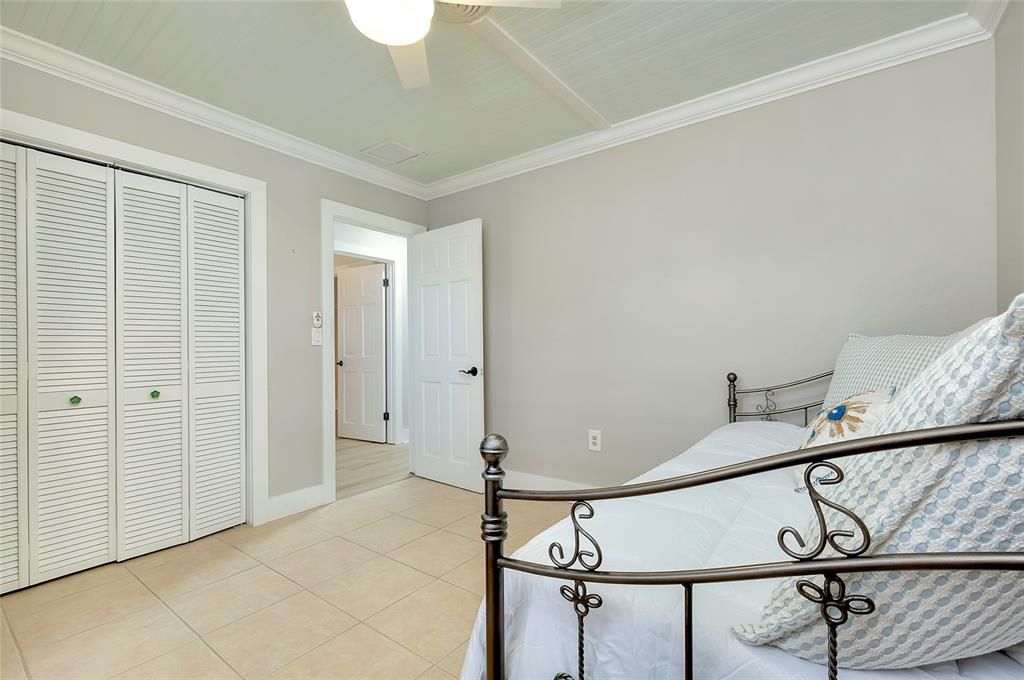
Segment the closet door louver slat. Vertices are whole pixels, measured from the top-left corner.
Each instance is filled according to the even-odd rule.
[[[189,223],[189,351],[191,372],[189,410],[191,539],[245,522],[244,301],[244,260],[243,245],[244,203],[241,199],[189,186],[188,191]]]
[[[29,585],[28,553],[27,482],[27,414],[26,239],[26,154],[23,148],[3,144],[0,150],[0,593]]]
[[[188,541],[188,469],[185,444],[188,440],[186,411],[187,397],[187,315],[186,264],[188,256],[186,233],[186,186],[181,184],[117,170],[117,251],[116,255],[118,412],[117,417],[118,534],[117,551],[120,560]]]
[[[31,583],[38,582],[114,560],[114,451],[114,173],[112,169],[39,152],[27,150],[27,234],[28,362],[28,486]]]

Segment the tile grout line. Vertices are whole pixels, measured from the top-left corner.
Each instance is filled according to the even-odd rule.
[[[38,646],[45,647],[59,643],[109,624],[117,622],[143,611],[153,605],[149,605],[139,609],[128,612],[103,622],[94,624],[73,633]],[[10,624],[10,617],[4,614],[7,619],[9,630],[20,655],[27,674],[31,675],[28,662],[24,653],[22,644],[18,639],[14,626]],[[53,599],[39,606],[43,606],[85,593],[94,589],[109,585],[117,578],[71,593]],[[138,577],[134,572],[125,567],[125,573],[149,591],[152,592]],[[73,576],[98,567],[90,568],[66,576]],[[121,564],[115,562],[97,566],[105,566],[109,564]]]
[[[9,632],[10,634],[23,669],[28,679],[31,680],[32,676],[26,657],[20,643],[17,639],[14,629],[5,613],[0,612],[0,616],[3,616]]]
[[[194,593],[195,592],[210,585],[216,584],[228,579],[238,574],[251,569],[255,567],[248,567],[232,574],[218,578],[203,585],[176,594],[175,597],[178,597]],[[259,564],[263,564],[258,559],[245,553],[235,546],[219,538],[216,533],[195,540],[200,540],[208,538],[215,538],[222,543],[231,548],[237,550],[247,557],[254,560]],[[124,564],[129,573],[138,580],[152,592],[156,596],[163,601],[142,579],[136,572],[126,565],[130,560],[126,560],[125,562],[117,564]],[[186,542],[174,545],[166,549],[172,549],[177,547],[184,546],[191,544],[194,541],[186,541]],[[152,555],[156,553],[148,553]],[[231,529],[226,529],[226,531]]]
[[[445,581],[440,577],[423,571],[412,565],[407,564],[388,555],[389,554],[380,553],[372,549],[365,546],[360,546],[376,555],[403,565],[426,576],[433,580],[409,594],[402,597],[371,614],[365,619],[363,619],[326,600],[308,588],[300,584],[296,583],[300,588],[309,593],[314,597],[335,609],[356,620],[358,624],[362,624],[391,641],[415,656],[422,659],[433,666],[437,664],[432,661],[422,656],[399,641],[391,637],[384,632],[380,630],[368,623],[368,619],[393,606],[419,592],[436,582],[440,581],[446,584],[468,593],[476,597],[480,597],[480,596],[454,584],[451,584]],[[318,582],[317,584],[312,584],[315,586],[328,580],[343,574],[362,565],[357,565],[349,569],[343,570],[337,574],[331,576]],[[353,626],[332,637],[331,638],[315,648],[315,649],[343,634],[356,626]],[[283,577],[289,580],[287,576],[279,572],[271,566],[265,564],[264,566],[279,574]],[[467,562],[477,557],[474,556],[454,567],[453,570],[462,566]],[[310,650],[289,662],[290,664],[299,658],[301,658],[314,650]],[[444,528],[435,528],[435,531],[431,532],[431,534],[440,531],[444,531]],[[446,656],[459,647],[457,644],[456,647],[448,651]],[[393,513],[389,516],[394,516],[398,513]],[[416,540],[421,540],[419,539],[413,539],[410,543]],[[468,637],[467,640],[459,643],[458,644],[468,641]],[[445,574],[446,576],[450,571]],[[379,519],[374,521],[380,521]],[[447,533],[453,533],[452,531]],[[399,548],[395,548],[396,551]],[[374,523],[372,522],[368,524]]]
[[[424,658],[401,642],[393,638],[383,631],[370,624],[369,619],[415,595],[436,582],[441,582],[456,588],[465,592],[470,592],[454,584],[451,584],[441,578],[428,573],[406,564],[397,560],[393,560],[408,567],[433,579],[431,582],[389,604],[370,615],[365,619],[359,619],[355,617],[362,623],[379,634],[386,638],[420,658]],[[476,558],[474,557],[454,567],[457,569],[469,561]],[[444,655],[446,656],[456,649],[458,645],[448,652]],[[473,593],[469,593],[475,597],[483,597]],[[435,662],[425,659],[434,666]],[[462,642],[468,642],[469,638]],[[387,559],[394,559],[389,557]]]
[[[308,544],[285,552],[266,559],[277,559],[291,554],[298,551],[324,542],[338,536],[316,525],[316,529],[328,534],[327,538],[320,539]],[[263,563],[263,559],[246,551],[243,547],[238,546],[223,539],[219,539],[223,542],[258,562]],[[270,522],[259,526],[265,527],[274,522]],[[241,526],[251,526],[249,525],[238,525]],[[254,529],[257,527],[251,527]]]
[[[167,610],[193,633],[204,646],[208,649],[240,678],[243,677],[239,671],[223,657],[186,621],[175,611],[171,605],[155,592],[144,582],[136,577],[142,584]],[[193,641],[189,641],[155,656],[149,658],[137,665],[122,671],[108,678],[112,678],[127,672],[159,657],[179,649]],[[220,578],[216,583],[225,580]],[[231,576],[238,574],[243,572],[237,572]]]
[[[306,592],[317,600],[349,617],[355,621],[356,623],[342,631],[328,638],[328,639],[303,653],[294,659],[292,659],[273,670],[278,670],[302,658],[339,637],[359,625],[363,625],[393,642],[403,649],[404,649],[412,654],[417,658],[422,659],[429,664],[434,665],[430,660],[423,657],[399,642],[391,638],[382,632],[371,626],[364,620],[338,606],[333,603],[326,600],[308,588],[290,578],[286,575],[280,572],[269,564],[261,563],[265,567],[270,570],[296,585],[300,590],[300,592]],[[214,630],[219,630],[227,626],[242,620],[260,611],[262,611],[284,600],[282,599],[277,602],[267,605],[243,617],[218,628]],[[317,583],[321,583],[363,565],[356,565],[348,569],[343,570],[337,574],[330,576]],[[365,548],[364,546],[359,546],[380,557],[384,557],[388,559],[392,559],[369,548]],[[232,669],[238,671],[232,665]],[[438,580],[435,576],[431,578]],[[295,597],[295,595],[291,595],[290,597]],[[374,612],[374,615],[380,612]],[[368,562],[375,558],[371,558]],[[410,568],[416,569],[415,568],[410,566]],[[206,643],[205,638],[203,643]],[[422,590],[422,588],[415,591]],[[210,631],[211,633],[216,631]],[[405,598],[400,598],[400,600]]]

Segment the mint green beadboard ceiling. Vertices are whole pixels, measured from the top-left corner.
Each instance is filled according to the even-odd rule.
[[[356,32],[341,1],[328,2],[93,2],[0,0],[1,25],[221,108],[421,182],[432,182],[591,131],[593,126],[470,27],[435,21],[427,40],[431,85],[413,90],[402,89],[387,50]],[[494,9],[488,16],[611,125],[647,113],[964,12],[966,2],[565,2],[557,9]],[[375,159],[363,151],[389,139],[424,155],[396,164]]]

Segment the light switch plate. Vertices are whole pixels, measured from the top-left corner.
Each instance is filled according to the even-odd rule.
[[[588,431],[588,450],[592,452],[601,452],[601,431],[592,429]]]
[[[311,328],[311,344],[314,346],[321,346],[323,341],[322,328]]]

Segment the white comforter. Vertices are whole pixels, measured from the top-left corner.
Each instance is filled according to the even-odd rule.
[[[790,469],[729,482],[641,498],[594,502],[595,517],[581,523],[600,542],[604,555],[602,570],[642,571],[683,569],[785,560],[775,538],[782,526],[804,527],[811,510],[806,495],[796,493]],[[588,591],[602,595],[604,605],[586,617],[587,680],[677,680],[683,676],[682,587],[614,586],[591,584]],[[754,581],[694,587],[694,677],[700,680],[823,680],[826,669],[771,647],[751,647],[733,638],[730,625],[755,620],[776,581]],[[506,668],[508,680],[549,680],[562,671],[576,675],[576,618],[571,605],[557,591],[564,582],[506,570]],[[799,445],[802,429],[783,423],[747,422],[723,426],[682,454],[632,481],[649,481],[694,472],[793,449]],[[952,680],[1022,680],[1024,665],[1005,654],[995,653],[964,661],[902,671],[842,671],[843,680]],[[548,544],[558,540],[571,552],[573,529],[566,519],[532,539],[513,556],[548,565]],[[484,667],[484,612],[481,606],[463,667],[462,680],[481,680]]]

